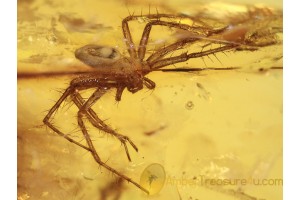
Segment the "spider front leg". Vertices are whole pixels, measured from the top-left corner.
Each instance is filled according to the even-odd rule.
[[[79,115],[85,115],[94,127],[95,127],[118,138],[120,141],[124,146],[128,160],[131,161],[131,159],[126,142],[129,142],[136,152],[138,149],[134,143],[126,136],[122,135],[118,133],[112,129],[100,119],[94,111],[90,108],[90,107],[107,91],[99,87],[93,94],[89,99],[85,102],[81,95],[78,93],[74,93],[73,96],[73,100],[76,105],[79,109]],[[125,89],[119,88],[116,96],[116,100],[121,99],[121,92]]]
[[[214,34],[219,33],[225,30],[227,27],[222,28],[218,29],[213,29],[208,27],[202,26],[193,26],[185,24],[183,24],[175,22],[169,22],[158,20],[156,21],[152,21],[146,24],[145,28],[144,29],[138,50],[138,56],[140,60],[143,60],[145,56],[146,52],[146,48],[151,30],[153,26],[157,25],[164,26],[171,28],[175,28],[188,31],[195,34],[200,37],[208,37]]]
[[[146,45],[147,41],[143,41],[144,39],[148,40],[149,35],[149,33],[147,37],[144,37],[147,35],[143,35],[140,44],[138,56],[133,42],[128,23],[130,21],[143,19],[144,18],[152,22],[155,21],[161,21],[161,18],[165,18],[171,20],[178,19],[182,19],[186,18],[201,24],[201,26],[194,27],[193,29],[198,31],[200,30],[204,32],[212,31],[212,28],[208,25],[200,20],[197,19],[186,15],[178,15],[164,14],[160,14],[156,13],[158,14],[140,15],[132,15],[125,18],[122,22],[122,27],[123,33],[125,40],[126,46],[131,58],[143,60],[144,56],[143,53],[143,49],[142,47],[140,51],[140,47],[143,45]],[[144,28],[144,30],[149,29],[149,26]],[[173,24],[177,24],[179,23],[175,23]],[[191,29],[190,27],[189,30]]]

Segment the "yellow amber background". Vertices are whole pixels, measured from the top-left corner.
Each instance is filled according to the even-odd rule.
[[[226,178],[230,179],[247,178],[275,180],[282,179],[282,70],[270,70],[259,72],[258,68],[282,67],[282,45],[278,44],[253,52],[233,52],[217,56],[222,61],[204,59],[208,67],[231,67],[240,66],[243,70],[221,71],[206,71],[199,73],[172,73],[154,72],[146,76],[156,82],[157,86],[153,92],[146,89],[134,94],[125,91],[121,102],[116,104],[114,98],[115,91],[111,91],[98,101],[92,108],[110,125],[121,133],[130,137],[139,148],[138,154],[129,146],[132,162],[128,162],[124,149],[116,139],[98,131],[89,126],[90,133],[100,156],[108,164],[138,182],[144,169],[153,163],[159,163],[165,168],[166,182],[162,190],[153,196],[148,196],[131,184],[124,182],[120,186],[109,190],[109,186],[116,181],[116,176],[97,165],[90,154],[57,135],[43,125],[42,121],[47,112],[72,80],[72,76],[63,76],[18,78],[18,200],[33,199],[86,199],[90,200],[111,199],[119,195],[118,199],[220,199],[224,200],[253,198],[276,200],[282,199],[282,185],[241,185],[213,187],[178,182],[174,184],[174,180],[187,180],[191,182],[201,179],[201,174],[213,178]],[[125,53],[120,21],[130,13],[148,13],[148,5],[151,4],[151,13],[156,13],[156,7],[160,13],[181,12],[192,14],[204,6],[221,12],[226,6],[222,3],[206,4],[200,1],[148,1],[140,2],[135,0],[121,1],[105,1],[89,0],[81,1],[19,0],[18,5],[18,74],[63,71],[83,71],[89,68],[74,58],[74,50],[88,43],[93,43],[113,46]],[[76,109],[68,100],[55,116],[55,124],[75,139],[84,143],[76,121]],[[152,38],[168,37],[168,29],[154,28],[151,34]],[[134,39],[138,42],[144,23],[131,26]],[[196,59],[177,66],[206,67],[201,59]],[[265,5],[280,9],[282,1],[264,1]],[[244,6],[226,4],[232,13]],[[81,19],[86,22],[75,26],[70,19]],[[88,97],[92,91],[86,91],[83,96]],[[152,135],[145,134],[154,131]]]

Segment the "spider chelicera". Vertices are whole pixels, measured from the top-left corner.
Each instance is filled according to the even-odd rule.
[[[96,114],[91,107],[100,98],[110,89],[115,88],[116,92],[115,100],[120,102],[122,94],[125,89],[134,94],[145,87],[151,90],[155,88],[155,83],[145,76],[151,72],[176,63],[184,62],[193,58],[199,58],[230,50],[234,50],[246,47],[256,48],[268,44],[257,45],[256,40],[252,43],[244,38],[248,28],[240,28],[233,30],[227,26],[222,28],[215,29],[201,21],[185,15],[153,14],[147,15],[131,15],[122,20],[122,26],[123,33],[129,57],[122,56],[115,48],[97,45],[87,45],[80,48],[75,51],[75,57],[84,63],[96,69],[93,72],[80,76],[72,80],[69,86],[44,118],[43,122],[55,132],[69,141],[85,149],[90,152],[97,163],[113,173],[130,182],[148,194],[148,191],[139,184],[111,167],[101,160],[95,148],[83,121],[84,116],[90,121],[92,125],[98,129],[114,136],[123,144],[129,161],[131,161],[127,146],[127,142],[132,146],[135,151],[139,151],[137,147],[127,136],[122,135],[111,128],[102,120]],[[77,117],[78,124],[84,136],[87,146],[76,141],[56,128],[50,121],[51,117],[69,95],[79,110]],[[189,37],[182,38],[171,44],[160,48],[145,59],[146,51],[150,33],[153,26],[163,26],[180,30],[192,33]],[[137,47],[133,42],[128,23],[132,20],[147,19],[140,43]],[[181,49],[198,42],[201,44],[205,43],[200,52],[190,53],[186,52],[175,56],[170,55],[175,51]],[[88,89],[95,88],[94,93],[86,100],[80,95],[79,91]],[[225,40],[215,39],[217,35],[240,36],[235,40]],[[198,25],[190,25],[181,23],[177,21],[184,18],[197,22]],[[210,48],[205,48],[213,44],[218,44],[218,47]],[[256,38],[261,35],[255,34]]]

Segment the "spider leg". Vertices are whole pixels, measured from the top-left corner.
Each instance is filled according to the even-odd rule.
[[[138,51],[138,57],[142,60],[144,59],[146,51],[146,46],[148,42],[148,40],[152,27],[152,26],[157,25],[164,26],[172,28],[175,28],[188,31],[191,33],[193,33],[201,37],[208,37],[212,35],[212,34],[219,33],[225,30],[227,28],[226,27],[219,29],[216,30],[212,29],[208,29],[207,27],[199,26],[191,26],[186,24],[182,24],[175,22],[169,22],[163,21],[157,20],[159,21],[152,21],[147,24],[144,29],[140,43]]]
[[[124,90],[126,87],[124,86],[120,86],[118,87],[117,88],[117,92],[115,98],[116,101],[120,101],[121,99],[122,94]]]
[[[118,133],[112,129],[100,119],[97,115],[90,107],[106,92],[105,90],[100,88],[96,90],[92,96],[85,102],[84,100],[79,93],[74,93],[73,98],[73,100],[76,105],[80,110],[79,112],[83,112],[92,124],[95,127],[99,129],[116,137],[124,146],[128,160],[131,161],[131,159],[126,142],[128,141],[135,150],[138,151],[138,149],[134,143],[126,136],[122,135]]]
[[[91,151],[91,149],[90,148],[83,145],[69,137],[68,135],[63,133],[59,130],[52,124],[51,125],[50,119],[54,112],[57,110],[67,97],[73,93],[74,93],[75,89],[74,87],[70,86],[70,87],[66,89],[62,96],[60,98],[50,110],[43,120],[44,124],[46,125],[55,132],[59,135],[63,137],[68,140],[68,141],[77,145],[87,150],[87,151]]]
[[[128,20],[125,20],[128,18],[124,18],[126,19],[123,19],[122,24],[122,28],[124,37],[128,52],[131,58],[135,59],[137,58],[137,54],[134,44],[132,40],[132,38],[129,28],[128,24]]]
[[[161,49],[160,49],[147,58],[147,60],[146,61],[150,63],[162,58],[167,54],[176,50],[182,49],[183,47],[191,44],[200,40],[202,40],[202,38],[187,38],[176,42]]]
[[[152,89],[154,89],[156,85],[155,82],[146,77],[144,77],[144,83],[147,88],[151,90]]]
[[[217,48],[211,49],[205,51],[197,52],[189,54],[185,53],[181,54],[181,55],[163,59],[152,62],[149,63],[150,68],[153,69],[158,69],[163,67],[166,66],[182,62],[184,62],[192,58],[195,58],[207,56],[211,54],[213,54],[224,51],[233,49],[241,45],[236,44],[232,44],[228,43],[230,44],[224,44],[226,45]]]
[[[146,61],[149,63],[152,63],[158,61],[158,60],[163,58],[166,55],[177,50],[182,49],[187,46],[192,44],[198,42],[208,41],[208,43],[202,46],[202,50],[203,49],[208,46],[214,44],[226,45],[237,44],[231,42],[218,40],[211,38],[192,37],[190,38],[186,38],[178,41],[172,44],[160,49],[148,57]]]
[[[92,106],[106,91],[102,88],[98,88],[93,94],[79,109],[77,118],[79,127],[80,127],[88,145],[91,150],[91,153],[97,163],[113,173],[133,184],[139,188],[143,191],[149,194],[148,190],[147,190],[137,183],[128,177],[122,174],[106,164],[105,162],[101,161],[101,160],[90,138],[86,128],[83,121],[83,117],[89,113],[91,112],[90,106]],[[78,99],[78,102],[76,99],[76,102],[81,104],[81,100]]]
[[[202,26],[198,27],[194,27],[194,29],[199,31],[201,27],[202,31],[206,30],[206,32],[209,31],[213,31],[213,28],[208,25],[200,20],[196,18],[188,16],[183,14],[179,15],[163,14],[150,14],[148,15],[131,15],[123,19],[122,24],[123,35],[124,35],[126,45],[131,58],[135,58],[135,59],[139,57],[142,60],[144,58],[143,51],[143,47],[140,51],[140,47],[139,50],[139,56],[137,56],[137,52],[133,42],[131,34],[129,28],[129,24],[128,26],[129,21],[138,20],[150,21],[154,22],[157,21],[161,21],[161,18],[165,18],[170,20],[175,19],[179,19],[186,18],[196,22],[202,25]],[[143,35],[140,42],[140,46],[145,44],[146,46],[149,35],[149,33],[146,39],[145,36],[147,35]],[[150,27],[145,27],[145,29],[147,28],[148,29]],[[172,23],[175,24],[180,24],[178,23]],[[190,27],[189,30],[191,29]]]

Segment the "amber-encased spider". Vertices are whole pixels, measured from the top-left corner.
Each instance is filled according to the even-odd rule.
[[[135,93],[143,89],[144,86],[149,89],[155,89],[155,82],[147,78],[146,75],[151,72],[176,63],[184,62],[192,58],[198,58],[230,50],[244,49],[249,50],[253,50],[260,46],[269,45],[268,43],[258,44],[257,42],[259,37],[264,37],[267,35],[253,33],[246,37],[247,31],[247,27],[240,27],[235,30],[228,26],[215,29],[200,20],[184,15],[156,14],[151,14],[147,15],[131,15],[122,20],[122,29],[129,57],[124,57],[114,48],[105,46],[93,45],[87,45],[76,50],[75,57],[96,70],[78,77],[72,80],[69,86],[44,118],[43,122],[55,132],[69,141],[85,149],[90,152],[97,163],[113,173],[130,182],[148,194],[148,191],[136,182],[124,175],[114,169],[101,160],[95,148],[83,121],[83,117],[86,117],[91,123],[96,128],[114,136],[123,144],[129,161],[131,161],[127,146],[127,141],[137,152],[139,148],[126,136],[120,134],[111,128],[102,120],[97,115],[90,107],[109,90],[113,88],[117,89],[115,100],[120,102],[123,90],[127,88],[130,93]],[[80,143],[74,140],[59,130],[50,122],[50,118],[69,95],[79,110],[77,117],[78,124],[86,140],[87,146]],[[163,26],[185,31],[191,34],[157,50],[145,59],[146,51],[150,33],[153,26]],[[137,47],[133,42],[128,23],[131,20],[147,19],[147,23],[142,34],[140,43]],[[175,56],[170,56],[173,52],[198,42],[202,45],[202,50],[194,53],[189,53],[185,52]],[[95,87],[95,91],[85,102],[79,91]],[[174,20],[185,19],[183,18],[196,22],[197,25],[190,25],[181,23]],[[218,39],[220,35],[225,35],[230,38],[238,36],[238,38],[227,40]],[[206,48],[214,44],[218,44],[218,47],[210,48]],[[251,40],[252,34],[255,39]]]

